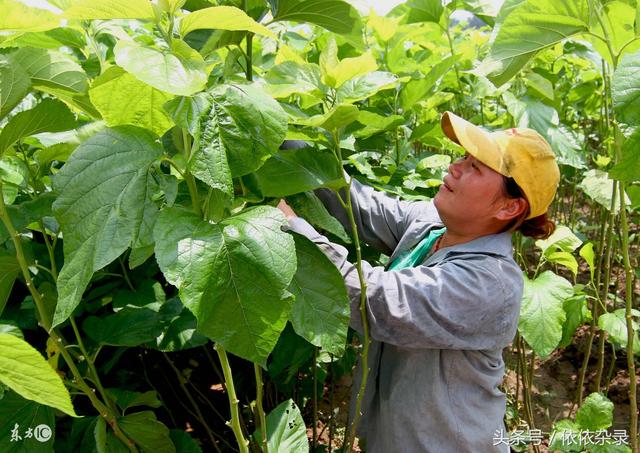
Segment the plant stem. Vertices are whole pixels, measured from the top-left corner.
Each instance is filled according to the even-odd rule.
[[[258,364],[254,363],[254,370],[256,382],[256,404],[259,416],[261,432],[262,449],[263,453],[268,453],[267,428],[266,418],[263,406],[263,388],[262,369]]]
[[[200,216],[202,216],[202,212],[199,200],[197,188],[195,180],[192,174],[188,169],[188,164],[190,160],[191,156],[191,149],[189,137],[187,131],[184,129],[182,129],[183,147],[183,151],[187,164],[187,166],[183,174],[185,181],[187,184],[191,199],[194,212]]]
[[[312,439],[312,443],[313,451],[317,450],[318,438],[317,428],[318,424],[318,406],[317,383],[317,348],[314,348],[312,365],[313,387],[313,416]]]
[[[249,82],[253,80],[252,62],[252,45],[254,33],[249,32],[246,37],[246,53],[245,57],[246,59],[246,66],[245,70],[246,78]]]
[[[226,351],[220,343],[216,343],[214,347],[219,357],[224,375],[230,407],[231,421],[226,424],[231,427],[231,428],[236,438],[240,453],[249,453],[248,449],[249,441],[244,438],[240,422],[240,417],[238,407],[239,400],[237,398],[231,369]]]

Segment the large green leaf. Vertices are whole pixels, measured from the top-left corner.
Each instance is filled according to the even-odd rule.
[[[591,393],[584,401],[576,413],[576,421],[580,428],[584,430],[596,431],[609,428],[613,422],[613,414],[614,404],[606,397],[600,393]]]
[[[177,297],[168,301],[167,304],[179,305],[182,309],[177,315],[167,320],[162,332],[156,339],[156,348],[162,351],[177,351],[192,348],[206,344],[209,340],[200,333],[196,331],[197,325],[197,321],[194,315],[187,308],[183,307],[182,302]]]
[[[561,2],[550,0],[528,0],[517,4],[511,9],[502,22],[487,59],[483,63],[481,73],[490,79],[498,86],[503,84],[516,74],[531,58],[537,51],[561,41],[566,38],[588,30],[590,19],[590,13],[588,0],[579,0],[567,2]]]
[[[21,271],[18,261],[14,255],[8,255],[3,252],[0,252],[0,316],[1,316],[14,284],[15,279],[20,275]]]
[[[190,47],[183,41],[175,39],[172,43],[172,50],[162,50],[142,45],[135,42],[122,40],[117,43],[114,49],[115,58],[118,65],[134,75],[138,79],[162,91],[178,95],[190,95],[203,89],[207,80],[207,72],[205,63],[201,55],[195,50]]]
[[[358,77],[348,80],[342,84],[336,93],[336,102],[341,103],[353,103],[368,98],[381,91],[395,88],[398,84],[398,78],[391,73],[382,71],[373,71]]]
[[[303,418],[297,406],[293,400],[290,399],[281,403],[271,412],[266,416],[267,428],[268,450],[271,452],[289,452],[304,453],[309,451],[309,443],[306,436],[306,430]],[[257,443],[262,437],[260,429],[255,432],[253,436]]]
[[[546,239],[541,239],[536,241],[534,244],[542,250],[543,254],[548,255],[556,251],[560,251],[572,253],[574,251],[582,244],[582,240],[577,237],[569,227],[562,225],[558,225],[553,234]]]
[[[199,93],[193,96],[179,96],[167,102],[163,107],[168,113],[177,126],[186,130],[194,137],[198,140],[200,136],[201,117],[210,109],[211,103],[210,96],[206,93]]]
[[[311,343],[339,357],[344,353],[350,316],[350,304],[344,280],[337,268],[315,244],[301,235],[293,234],[296,246],[296,252],[298,266],[289,290],[295,297],[292,307],[291,318],[292,325],[297,333]]]
[[[301,63],[293,61],[286,61],[272,67],[267,74],[265,79],[268,83],[266,87],[267,91],[273,96],[277,98],[286,98],[293,94],[308,94],[321,97],[326,89],[321,82],[320,69],[318,65],[311,63]]]
[[[4,453],[52,453],[55,437],[55,412],[52,408],[24,398],[12,391],[7,391],[0,401],[0,450]],[[22,438],[18,441],[12,441],[12,436],[14,432]],[[35,436],[35,430],[40,427],[39,435],[42,440],[37,440]],[[31,437],[25,437],[31,428]],[[49,433],[50,439],[44,440]]]
[[[76,127],[76,122],[74,116],[64,103],[54,99],[45,99],[32,109],[21,112],[12,117],[8,123],[0,133],[0,155],[17,141],[25,137],[42,132],[54,132],[65,131]]]
[[[45,7],[39,7],[33,4],[29,4],[14,0],[0,0],[0,11],[3,11],[0,15],[0,30],[5,31],[39,31],[48,30],[59,26],[61,17]]]
[[[162,154],[162,148],[156,143],[154,135],[146,130],[129,126],[121,126],[116,128],[102,130],[80,145],[54,179],[54,188],[60,194],[52,207],[63,231],[65,262],[58,279],[58,302],[54,319],[54,326],[67,319],[79,302],[93,272],[107,265],[125,251],[139,234],[146,205],[151,204],[149,187],[151,178],[150,167]]]
[[[598,323],[599,327],[607,332],[609,341],[624,348],[627,348],[628,338],[627,327],[625,313],[625,309],[617,309],[610,313],[605,313],[598,318]],[[638,323],[634,320],[632,320],[633,338],[633,346],[634,354],[640,354],[640,339],[638,335]],[[640,311],[633,309],[632,312],[632,316],[639,317],[640,315]]]
[[[132,407],[143,406],[147,406],[157,408],[161,406],[162,402],[158,399],[158,395],[157,391],[148,391],[144,393],[126,390],[119,388],[109,388],[107,390],[109,394],[114,400],[118,406],[123,412]]]
[[[29,169],[23,160],[14,155],[8,155],[0,158],[0,180],[3,184],[2,190],[2,194],[5,204],[10,205],[15,201],[21,189],[25,188],[29,179]]]
[[[200,129],[203,135],[190,163],[194,175],[213,187],[230,192],[230,181],[227,166],[234,178],[253,172],[261,166],[267,158],[276,152],[285,137],[287,128],[287,115],[276,101],[254,85],[220,85],[211,92],[211,107],[201,119]]]
[[[640,51],[623,55],[613,75],[612,86],[612,95],[614,103],[614,107],[619,119],[625,122],[636,126],[640,124]]]
[[[254,20],[240,9],[230,6],[218,6],[198,10],[190,13],[183,17],[180,22],[180,32],[183,37],[192,31],[202,29],[237,30],[242,30],[274,38],[277,36],[268,29]]]
[[[312,147],[307,147],[301,149],[281,150],[267,161],[255,174],[262,194],[269,197],[281,197],[316,189],[322,187],[338,189],[344,185],[344,180],[342,167],[333,154],[326,151],[321,151]]]
[[[71,3],[71,7],[64,12],[64,16],[69,19],[87,20],[92,19],[154,19],[154,14],[151,2],[144,0],[106,0],[98,2],[91,0],[75,0]]]
[[[318,25],[336,33],[344,34],[349,33],[361,24],[358,12],[347,2],[340,0],[269,0],[274,21],[284,21],[305,22]]]
[[[7,386],[23,397],[60,410],[71,416],[76,416],[69,393],[60,377],[40,353],[24,340],[8,333],[0,333],[0,382]]]
[[[162,423],[157,420],[154,413],[150,411],[145,411],[126,415],[118,419],[118,424],[124,433],[140,447],[143,452],[156,453],[175,453],[176,449],[169,435],[169,429]]]
[[[525,283],[518,329],[527,342],[540,357],[546,357],[556,348],[562,338],[562,327],[566,317],[562,304],[563,300],[573,295],[573,289],[570,282],[550,271],[546,271],[533,280],[529,280],[525,275]]]
[[[25,47],[20,49],[11,55],[19,65],[21,65],[31,78],[31,82],[35,88],[50,89],[60,89],[74,93],[86,93],[88,86],[88,82],[87,75],[79,64],[68,55],[55,50]]]
[[[147,342],[153,341],[163,332],[163,316],[156,311],[148,307],[132,308],[134,307],[126,307],[113,314],[101,317],[90,316],[83,322],[83,328],[87,335],[97,343],[116,346],[127,346],[131,347],[140,345]]]
[[[289,294],[286,290],[292,279],[296,268],[295,246],[292,237],[279,229],[286,222],[281,212],[271,207],[261,206],[248,209],[217,224],[211,224],[191,212],[176,208],[165,209],[161,213],[155,228],[156,258],[166,279],[179,289],[181,301],[195,314],[198,321],[198,330],[215,341],[219,342],[230,352],[244,358],[264,365],[289,317],[290,305]]]
[[[313,127],[319,127],[331,132],[336,131],[345,127],[359,118],[359,110],[355,105],[347,104],[338,104],[324,114],[320,114],[307,118],[299,119],[295,119],[295,123]]]
[[[15,62],[9,55],[0,55],[0,120],[18,104],[27,93],[31,84],[29,76],[19,63]]]
[[[312,192],[306,192],[287,197],[287,201],[294,211],[310,223],[320,229],[330,232],[345,242],[350,244],[351,240],[340,222],[330,214],[317,196]]]
[[[174,125],[167,112],[163,109],[163,105],[175,96],[157,89],[137,79],[131,74],[116,66],[112,66],[94,81],[89,93],[91,101],[101,114],[108,126],[115,126],[129,124],[149,129],[160,136]]]

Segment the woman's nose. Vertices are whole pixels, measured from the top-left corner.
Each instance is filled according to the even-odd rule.
[[[461,172],[460,166],[462,161],[457,160],[457,161],[452,162],[448,167],[448,171],[451,176],[457,178],[460,174],[460,170]]]

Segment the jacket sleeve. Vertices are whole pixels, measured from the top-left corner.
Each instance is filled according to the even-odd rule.
[[[350,192],[359,239],[389,256],[393,251],[411,222],[418,217],[428,221],[439,222],[437,211],[431,202],[421,201],[410,202],[395,198],[383,192],[378,191],[353,179]],[[342,223],[348,233],[352,232],[346,211],[342,206],[335,193],[328,189],[317,189],[315,193],[330,213]],[[346,189],[341,189],[341,197],[346,200]]]
[[[486,254],[478,257],[448,260],[435,267],[421,266],[395,271],[385,271],[383,267],[374,267],[366,262],[362,263],[364,276],[367,284],[367,305],[370,333],[373,339],[403,347],[414,348],[478,350],[505,347],[514,337],[522,289],[522,277],[516,265],[511,266],[499,258]],[[342,246],[332,243],[301,218],[290,219],[291,229],[308,237],[328,256],[344,276],[351,303],[351,326],[362,333],[362,323],[359,310],[360,294],[360,284],[355,265],[347,261],[347,250]]]

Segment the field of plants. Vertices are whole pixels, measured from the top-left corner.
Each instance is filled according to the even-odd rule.
[[[323,452],[360,450],[348,412],[352,369],[367,354],[369,339],[349,329],[349,300],[340,272],[309,239],[282,229],[287,220],[276,206],[282,197],[315,227],[350,250],[353,263],[385,264],[389,257],[360,242],[354,220],[344,225],[328,213],[313,190],[325,188],[339,192],[355,179],[410,201],[433,198],[450,162],[462,153],[440,130],[439,117],[446,109],[489,129],[530,126],[552,143],[561,168],[561,184],[551,213],[559,228],[550,239],[536,242],[514,235],[514,254],[526,278],[517,336],[504,354],[507,368],[503,389],[508,399],[505,431],[494,438],[517,451],[638,452],[638,416],[640,189],[640,3],[635,0],[507,0],[500,9],[484,0],[408,0],[384,16],[359,11],[343,0],[62,0],[34,1],[0,0],[0,452]],[[305,146],[288,149],[287,140],[303,141]]]

